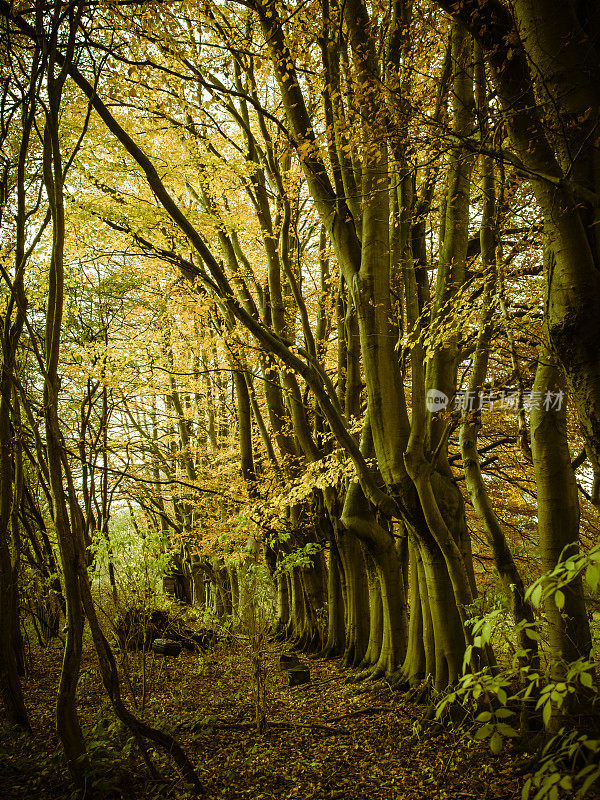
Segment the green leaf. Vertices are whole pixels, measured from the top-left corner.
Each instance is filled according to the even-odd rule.
[[[488,711],[484,711],[477,715],[476,720],[482,722],[488,722],[490,721],[492,716],[491,712]]]
[[[596,769],[595,771],[588,776],[582,786],[579,790],[577,794],[577,798],[583,798],[587,791],[598,778],[600,775],[600,769]]]
[[[581,684],[589,688],[593,688],[593,678],[589,672],[581,672],[579,677]]]
[[[590,774],[595,769],[595,765],[593,764],[588,764],[587,766],[583,768],[576,774],[576,778],[579,780],[585,776],[586,775]]]
[[[552,707],[550,702],[546,702],[543,709],[543,721],[546,728],[548,727],[551,718],[552,712]]]
[[[463,666],[468,666],[470,662],[472,653],[472,645],[468,645],[465,650],[464,656],[463,659]]]
[[[442,714],[444,709],[449,702],[449,696],[445,698],[437,704],[436,711],[436,719],[438,719],[441,715]]]
[[[581,740],[583,746],[596,753],[600,748],[600,740],[583,738]]]
[[[482,740],[486,738],[491,734],[494,729],[493,725],[487,724],[481,727],[475,732],[474,737],[475,740]]]
[[[490,641],[492,634],[492,627],[489,621],[486,620],[482,630],[482,638],[485,644]]]
[[[531,591],[530,598],[532,605],[539,606],[541,600],[542,592],[542,584],[538,582],[531,587]]]
[[[525,633],[528,638],[534,641],[540,641],[540,636],[537,630],[529,627],[525,628]]]
[[[502,750],[503,744],[503,740],[501,735],[496,731],[492,736],[490,740],[490,748],[493,754],[498,755]]]
[[[512,737],[516,737],[520,734],[511,726],[500,721],[497,725],[497,729],[503,736]]]
[[[534,682],[530,682],[527,687],[524,694],[524,699],[526,699],[530,696],[533,691],[535,687],[535,683]]]
[[[554,595],[554,601],[559,611],[563,609],[565,604],[565,595],[561,590],[557,590]]]
[[[591,563],[587,568],[585,576],[585,580],[589,587],[592,591],[596,591],[598,587],[600,580],[600,569],[596,563]]]

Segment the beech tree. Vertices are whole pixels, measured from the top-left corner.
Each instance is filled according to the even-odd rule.
[[[215,4],[40,4],[21,11],[0,0],[10,65],[0,142],[7,157],[0,210],[12,220],[2,275],[5,293],[0,411],[0,588],[9,601],[0,612],[2,697],[12,722],[28,727],[19,678],[18,583],[22,528],[35,551],[49,517],[56,533],[67,629],[56,722],[73,775],[82,786],[89,767],[75,704],[85,617],[89,622],[108,696],[144,752],[146,738],[170,752],[185,778],[198,785],[193,768],[173,739],[136,719],[122,701],[116,661],[94,606],[87,569],[94,530],[111,546],[111,502],[127,502],[134,519],[155,527],[185,577],[182,599],[211,606],[218,615],[242,615],[248,555],[226,560],[216,532],[254,526],[277,596],[277,635],[306,650],[342,659],[359,680],[384,677],[398,687],[445,690],[467,670],[498,669],[491,645],[472,634],[484,556],[492,560],[516,625],[523,668],[538,669],[539,649],[527,634],[536,617],[525,587],[535,575],[515,550],[506,512],[508,491],[537,519],[542,566],[548,572],[578,553],[580,533],[593,531],[598,490],[597,219],[597,15],[586,3],[473,2],[312,2],[300,7],[268,0]],[[555,675],[592,650],[581,576],[545,603]],[[97,258],[98,298],[86,308],[85,290],[71,292],[65,329],[66,274]],[[33,256],[49,263],[45,305],[27,310],[34,280],[26,271]],[[24,329],[40,373],[27,394],[21,380]],[[48,509],[35,502],[24,478],[23,456],[38,472]],[[508,389],[519,405],[509,422],[493,405]],[[595,478],[589,493],[575,471],[588,461]],[[108,559],[114,604],[119,605],[113,562]]]

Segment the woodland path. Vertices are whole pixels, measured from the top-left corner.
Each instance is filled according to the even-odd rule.
[[[473,742],[469,737],[423,720],[423,707],[407,704],[400,694],[380,686],[347,683],[338,662],[310,661],[312,683],[289,689],[277,665],[282,646],[275,645],[267,658],[269,721],[277,723],[260,736],[254,728],[249,652],[242,641],[232,647],[202,655],[183,652],[178,659],[148,658],[149,686],[147,716],[176,734],[197,767],[208,798],[230,800],[238,798],[324,800],[451,800],[517,800],[523,780],[513,769],[522,757],[510,752],[495,758],[486,744]],[[31,711],[33,729],[37,732],[33,742],[0,739],[0,797],[4,800],[35,797],[40,800],[71,797],[71,789],[53,725],[53,710],[61,648],[57,643],[44,651],[32,647],[31,672],[27,679],[26,697],[36,699]],[[187,792],[168,767],[163,772],[170,782],[152,785],[135,748],[130,759],[122,759],[126,749],[106,703],[93,656],[88,649],[82,673],[80,709],[83,723],[96,728],[89,734],[91,756],[99,762],[99,772],[107,775],[103,798],[186,798]]]

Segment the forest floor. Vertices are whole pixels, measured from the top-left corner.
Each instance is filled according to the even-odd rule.
[[[229,800],[245,798],[324,800],[426,800],[518,800],[524,778],[516,767],[522,756],[509,750],[496,757],[486,743],[475,742],[467,733],[424,720],[425,707],[408,704],[401,694],[380,685],[346,682],[349,672],[342,670],[338,662],[300,658],[310,666],[311,683],[291,689],[279,667],[279,654],[285,646],[273,643],[266,657],[266,708],[269,724],[264,734],[256,733],[250,650],[245,640],[235,640],[203,654],[184,652],[177,658],[130,652],[125,671],[131,682],[125,694],[131,706],[132,689],[141,715],[143,670],[146,678],[143,719],[175,734],[197,768],[207,798]],[[34,732],[33,738],[16,737],[4,727],[0,729],[0,800],[34,797],[41,800],[72,797],[70,786],[54,726],[54,706],[62,652],[59,641],[45,649],[31,648],[25,688]],[[83,664],[79,705],[96,779],[95,798],[188,798],[185,787],[163,756],[154,756],[165,782],[152,783],[137,750],[114,717],[99,678],[95,656],[88,643]]]

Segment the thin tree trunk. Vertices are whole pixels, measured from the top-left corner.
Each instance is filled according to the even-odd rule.
[[[534,620],[533,610],[525,598],[525,587],[505,535],[494,511],[481,471],[477,442],[481,414],[479,403],[487,374],[490,349],[493,330],[493,304],[497,283],[494,224],[496,213],[496,197],[493,159],[485,154],[481,159],[483,208],[480,232],[481,254],[484,277],[484,296],[479,331],[468,390],[462,412],[459,440],[466,484],[474,509],[483,525],[485,534],[494,556],[495,565],[510,604],[515,624],[525,621],[531,624]],[[488,110],[483,59],[479,50],[476,65],[476,85],[481,137],[484,142],[488,135]],[[521,628],[520,637],[520,648],[531,653],[530,661],[536,657],[537,645]]]
[[[578,491],[571,463],[566,431],[567,407],[560,369],[548,348],[541,348],[532,395],[540,401],[531,408],[531,440],[538,501],[538,523],[543,571],[551,571],[563,560],[579,553],[579,514]],[[581,657],[588,658],[591,650],[591,639],[583,592],[581,577],[577,577],[563,588],[564,604],[560,609],[552,596],[547,600],[546,611],[549,623],[551,652],[557,661],[555,667],[557,680],[563,673],[564,665]]]
[[[327,639],[323,653],[324,657],[331,658],[343,655],[346,641],[344,592],[342,584],[343,576],[343,568],[334,533],[330,532],[330,543],[328,569],[328,598],[327,602],[328,618],[328,628]]]

